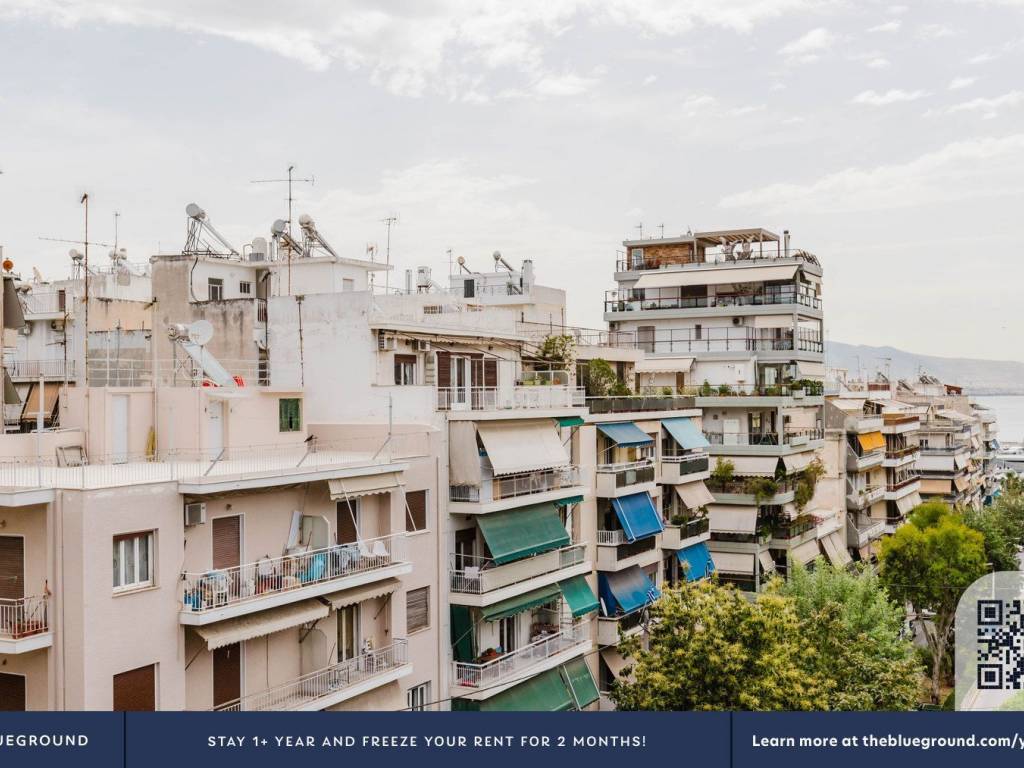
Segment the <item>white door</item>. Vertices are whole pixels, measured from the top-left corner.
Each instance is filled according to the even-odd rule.
[[[735,445],[739,444],[740,421],[736,419],[727,419],[723,421],[723,444],[728,445]]]
[[[126,463],[128,459],[128,448],[129,444],[128,429],[129,395],[113,395],[111,399],[112,419],[112,463]]]
[[[207,410],[207,449],[208,457],[212,459],[217,458],[223,450],[224,444],[223,415],[223,402],[220,400],[209,400]]]
[[[464,409],[469,407],[470,401],[470,361],[468,357],[452,356],[450,360],[451,366],[451,408],[456,409]]]

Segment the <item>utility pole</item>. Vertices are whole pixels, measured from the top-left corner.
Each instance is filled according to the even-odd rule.
[[[393,225],[397,224],[399,218],[395,215],[389,215],[380,221],[386,225],[387,230],[386,249],[386,263],[387,267],[385,271],[385,279],[386,283],[385,290],[386,295],[389,291],[390,273],[390,244],[391,230]]]

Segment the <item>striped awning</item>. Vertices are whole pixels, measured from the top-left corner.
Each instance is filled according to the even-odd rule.
[[[195,631],[207,642],[208,651],[236,643],[268,635],[303,624],[316,621],[329,615],[331,607],[316,599],[308,599],[302,601],[202,626],[195,627]]]
[[[374,583],[337,592],[326,595],[324,599],[330,604],[331,608],[336,610],[351,605],[357,604],[361,602],[391,594],[400,586],[399,579],[390,578],[383,581]]]

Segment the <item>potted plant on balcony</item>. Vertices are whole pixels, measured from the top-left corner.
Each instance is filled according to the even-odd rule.
[[[720,490],[724,490],[729,483],[733,480],[735,468],[734,463],[730,460],[719,457],[716,462],[715,466],[711,473],[710,478],[711,482]]]
[[[744,489],[746,493],[753,495],[756,503],[758,506],[765,504],[775,497],[779,491],[779,484],[774,478],[766,477],[751,477],[746,480]]]

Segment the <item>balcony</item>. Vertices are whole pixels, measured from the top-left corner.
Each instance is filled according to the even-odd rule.
[[[681,483],[707,479],[710,475],[709,456],[705,454],[687,454],[677,455],[663,454],[661,458],[661,483],[667,485],[675,485]]]
[[[396,639],[392,645],[364,653],[357,657],[305,675],[288,682],[216,707],[214,711],[246,712],[269,711],[317,711],[330,707],[404,677],[412,672],[412,665],[408,662],[406,639]]]
[[[848,444],[847,449],[847,455],[846,468],[848,472],[853,473],[861,472],[877,466],[881,466],[885,459],[885,452],[882,450],[876,450],[865,452],[860,452]]]
[[[710,444],[709,452],[713,455],[783,455],[799,449],[819,447],[815,444],[824,440],[824,432],[820,429],[802,429],[783,432],[704,432]]]
[[[52,646],[53,637],[48,618],[48,596],[35,596],[15,600],[7,599],[0,599],[0,654],[20,654]]]
[[[883,466],[893,468],[914,464],[920,455],[920,445],[912,444],[899,447],[891,447],[887,446]]]
[[[400,533],[348,544],[342,544],[294,555],[270,558],[232,568],[195,573],[182,572],[182,608],[179,615],[181,624],[202,625],[259,611],[346,588],[354,587],[411,572],[412,567],[405,557],[406,533]]]
[[[75,360],[53,359],[29,360],[13,359],[6,364],[9,374],[13,380],[38,380],[40,376],[48,380],[63,380],[66,374],[68,379],[76,379],[76,367]]]
[[[886,490],[886,485],[870,485],[862,487],[852,487],[848,484],[847,488],[846,501],[847,509],[856,510],[862,510],[885,498]]]
[[[709,519],[704,517],[688,520],[678,525],[666,524],[663,532],[661,545],[663,549],[674,550],[684,549],[700,542],[709,540],[710,536],[709,529]]]
[[[859,549],[880,538],[884,534],[887,520],[881,519],[864,518],[858,519],[853,516],[848,516],[847,531],[847,545],[852,548]]]
[[[779,506],[793,501],[799,481],[799,477],[789,477],[779,480],[773,480],[775,491],[774,496],[758,498],[755,492],[761,483],[759,478],[754,477],[743,479],[734,479],[726,483],[712,482],[707,485],[717,503],[747,506]]]
[[[643,630],[643,620],[645,611],[639,610],[625,615],[616,617],[598,617],[598,643],[601,648],[617,645],[621,636],[627,636],[635,634]]]
[[[617,571],[635,565],[645,566],[660,560],[661,534],[650,536],[629,543],[623,530],[597,530],[597,569],[603,571]]]
[[[573,576],[589,573],[590,566],[586,559],[586,544],[579,543],[501,565],[495,565],[491,559],[451,555],[449,576],[453,603],[477,606],[494,603],[525,591],[536,589]]]
[[[680,394],[667,395],[650,395],[593,397],[586,397],[585,402],[591,414],[597,415],[606,414],[690,410],[695,408],[695,399],[693,394]]]
[[[817,529],[818,523],[814,515],[806,514],[791,520],[782,521],[773,526],[771,535],[770,548],[775,549],[790,549],[807,541],[815,539],[818,533]]]
[[[647,458],[639,461],[598,465],[596,469],[596,492],[599,497],[611,498],[638,492],[645,490],[637,486],[655,483],[656,474],[653,459]]]
[[[483,663],[452,661],[452,686],[470,693],[475,689],[486,689],[520,681],[532,675],[560,665],[574,657],[588,651],[592,645],[589,620],[563,626],[558,632],[541,638],[521,648]]]
[[[575,387],[539,385],[533,386],[499,387],[437,387],[437,409],[443,411],[491,411],[535,409],[560,410],[583,407],[586,401],[584,389]]]
[[[885,499],[894,501],[919,491],[921,476],[915,473],[900,479],[895,479],[885,485]]]
[[[739,307],[775,306],[793,305],[815,310],[822,310],[822,301],[819,297],[794,289],[784,290],[758,291],[720,296],[683,296],[677,295],[647,296],[644,290],[606,290],[604,304],[604,312],[610,314],[667,310],[735,309]],[[666,291],[671,289],[653,289]]]
[[[489,505],[487,511],[495,511],[513,506],[505,502],[525,497],[541,497],[528,499],[530,503],[555,500],[567,496],[585,494],[588,489],[582,485],[579,469],[576,465],[552,469],[486,478],[481,486],[449,486],[449,502],[462,504]]]
[[[66,312],[70,315],[74,299],[64,289],[59,291],[39,292],[33,291],[23,294],[21,298],[26,318],[31,319],[44,319],[48,317],[52,319],[58,319],[63,318]]]

